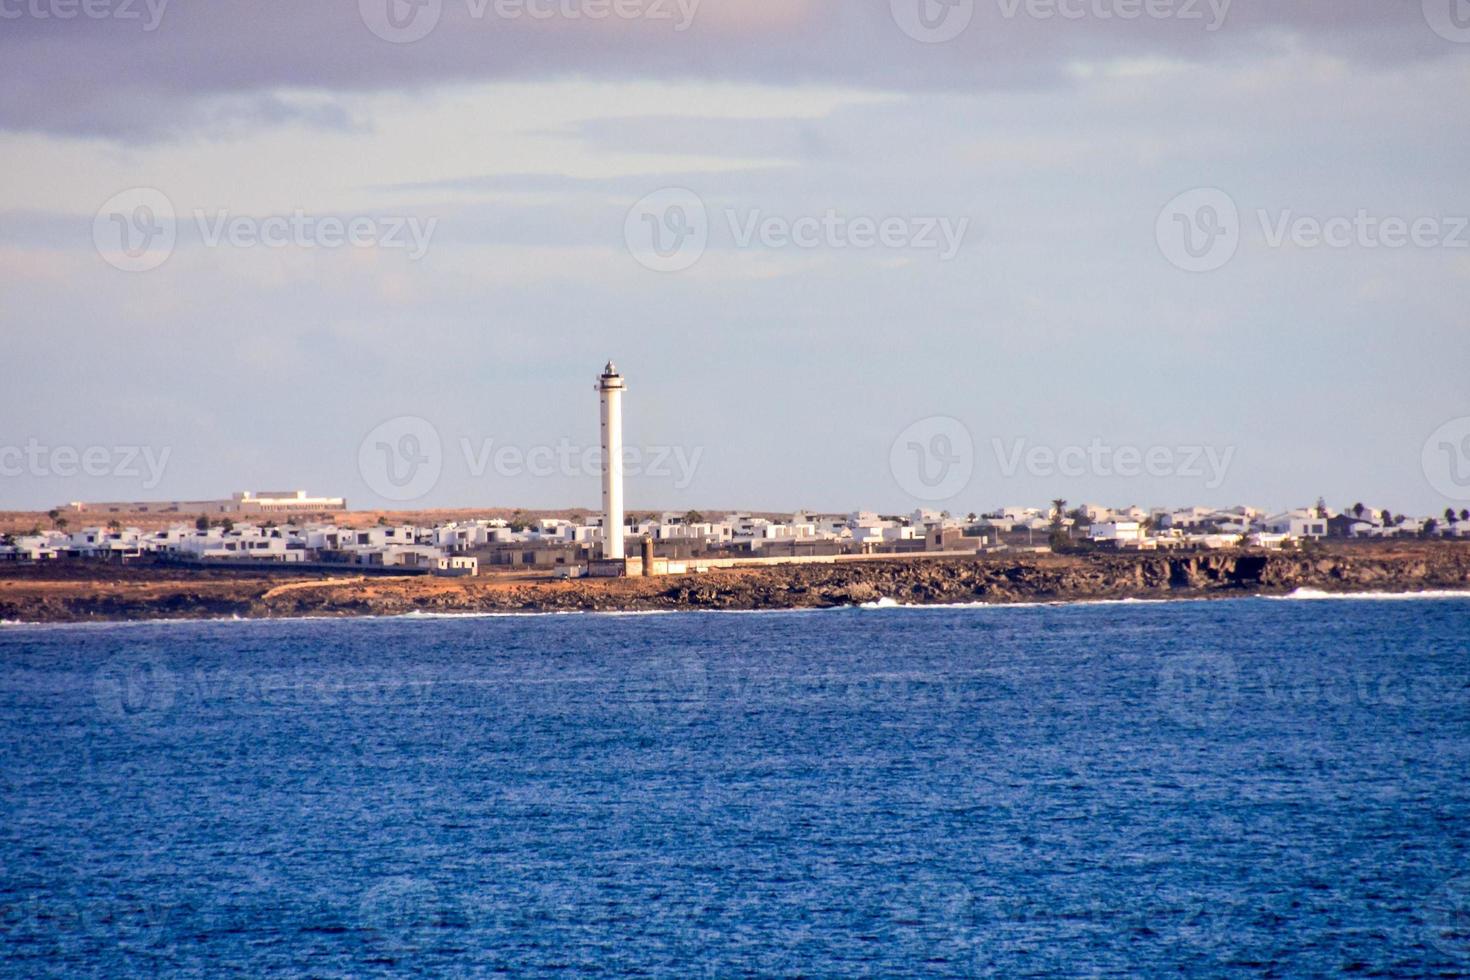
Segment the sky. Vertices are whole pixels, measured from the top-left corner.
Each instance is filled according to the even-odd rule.
[[[1113,505],[1371,506],[1428,515],[1470,506],[1470,5],[1466,0],[286,0],[0,0],[0,510],[45,509],[70,500],[206,499],[252,488],[344,495],[353,507],[597,507],[598,373],[611,358],[625,375],[630,509],[971,511],[1065,500]]]

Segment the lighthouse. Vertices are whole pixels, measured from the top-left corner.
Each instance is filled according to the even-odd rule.
[[[622,397],[625,390],[624,380],[613,363],[608,361],[598,383],[601,405],[601,423],[603,528],[602,559],[607,560],[624,560],[623,450],[622,427]]]

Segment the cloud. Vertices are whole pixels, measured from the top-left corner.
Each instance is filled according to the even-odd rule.
[[[386,90],[410,93],[453,83],[571,78],[734,81],[777,85],[826,84],[890,91],[1034,89],[1075,85],[1077,65],[1159,66],[1253,59],[1276,51],[1316,52],[1371,67],[1443,57],[1459,49],[1431,31],[1418,3],[1383,4],[1380,0],[1233,0],[973,0],[973,15],[959,35],[941,45],[920,43],[900,29],[896,9],[933,0],[431,0],[417,9],[404,0],[219,0],[205,4],[165,3],[156,29],[147,31],[147,17],[60,20],[24,12],[47,9],[54,0],[3,1],[0,9],[23,15],[0,22],[0,59],[6,84],[0,88],[0,128],[139,140],[167,139],[182,132],[294,122],[326,127],[352,125],[351,117],[328,101],[305,107],[270,94],[284,89],[335,93]],[[369,29],[390,5],[432,16],[432,30],[413,43],[392,43]],[[1124,17],[1139,9],[1168,15]]]

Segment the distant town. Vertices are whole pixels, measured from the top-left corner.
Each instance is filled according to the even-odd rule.
[[[1341,511],[1322,503],[1273,515],[1254,507],[1117,508],[1055,500],[1042,507],[1003,507],[984,514],[921,509],[903,516],[861,511],[842,514],[632,513],[623,520],[622,549],[605,549],[602,517],[500,517],[415,523],[380,517],[376,526],[346,527],[346,499],[292,492],[243,493],[213,501],[70,503],[45,515],[51,526],[0,536],[0,561],[34,563],[72,560],[127,563],[152,562],[209,567],[284,565],[387,573],[462,576],[515,572],[566,578],[680,574],[737,566],[841,560],[866,556],[951,556],[1003,553],[1252,549],[1277,550],[1309,549],[1322,540],[1363,541],[1390,538],[1470,538],[1470,511],[1447,509],[1439,516],[1408,516],[1357,504]],[[152,519],[177,517],[164,527],[145,530],[122,522],[146,514]]]
[[[1446,509],[1441,517],[1411,517],[1358,503],[1339,513],[1320,499],[1315,505],[1272,515],[1254,507],[1114,508],[1055,499],[1042,507],[1005,507],[983,514],[920,509],[903,516],[872,512],[767,514],[748,512],[625,513],[623,411],[627,382],[611,360],[597,378],[600,430],[601,510],[596,516],[574,511],[570,517],[523,514],[426,522],[411,514],[384,515],[370,528],[348,519],[345,497],[310,496],[303,490],[242,492],[225,499],[153,502],[74,502],[47,513],[51,525],[0,537],[0,561],[37,563],[70,560],[169,562],[213,567],[279,564],[307,568],[471,577],[486,573],[536,573],[563,578],[679,575],[740,566],[856,560],[877,556],[955,556],[1004,553],[1308,548],[1325,539],[1470,538],[1470,511]],[[124,521],[166,525],[143,530]]]

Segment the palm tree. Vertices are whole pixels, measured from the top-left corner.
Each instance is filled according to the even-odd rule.
[[[1462,509],[1459,514],[1460,520],[1463,521],[1470,521],[1470,509]]]
[[[54,519],[54,526],[56,530],[64,532],[69,525],[69,521],[63,517],[58,517]]]
[[[1054,551],[1060,551],[1069,543],[1063,524],[1067,500],[1061,498],[1057,498],[1052,501],[1053,508],[1049,536],[1049,544]]]
[[[1456,518],[1455,512],[1453,508],[1447,507],[1444,512],[1444,516],[1446,523],[1454,523]]]
[[[1367,510],[1364,504],[1360,502],[1354,504],[1352,511],[1355,517],[1361,519]]]

